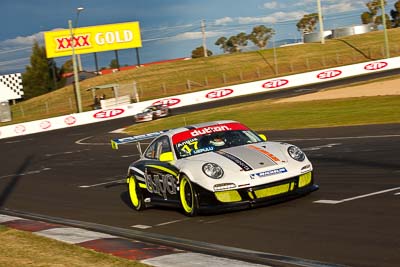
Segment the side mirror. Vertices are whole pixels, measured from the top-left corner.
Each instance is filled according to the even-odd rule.
[[[160,161],[165,162],[173,161],[174,160],[173,153],[171,152],[164,152],[166,153],[162,153],[159,158]]]
[[[263,141],[267,141],[267,137],[263,134],[259,134],[259,136]]]

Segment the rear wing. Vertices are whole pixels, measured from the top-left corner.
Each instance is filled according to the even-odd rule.
[[[122,138],[116,139],[112,139],[111,142],[112,149],[118,149],[118,145],[130,143],[137,142],[144,140],[152,139],[157,137],[170,130],[161,130],[163,131],[159,131],[141,135],[133,136]]]

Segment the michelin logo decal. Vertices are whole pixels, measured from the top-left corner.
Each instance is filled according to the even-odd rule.
[[[286,168],[282,167],[282,168],[266,171],[261,172],[259,173],[251,174],[250,177],[251,179],[267,177],[268,176],[284,173],[288,172],[287,171]]]

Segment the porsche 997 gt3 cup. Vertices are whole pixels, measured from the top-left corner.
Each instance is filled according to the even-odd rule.
[[[139,211],[151,205],[163,205],[180,207],[187,216],[194,216],[202,211],[223,211],[247,208],[289,199],[306,194],[318,189],[314,181],[312,164],[298,147],[287,143],[267,141],[265,135],[259,135],[241,123],[234,121],[215,121],[142,135],[111,140],[114,148],[121,144],[140,141],[150,138],[154,139],[138,160],[130,164],[127,176],[127,180],[130,199],[133,207]]]

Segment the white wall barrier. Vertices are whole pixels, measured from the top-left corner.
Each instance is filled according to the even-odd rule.
[[[0,127],[0,139],[5,138],[76,126],[99,122],[107,120],[131,116],[139,112],[149,105],[161,103],[169,105],[170,109],[191,105],[251,94],[313,84],[377,72],[400,68],[400,57],[393,58],[356,64],[292,75],[271,79],[229,86],[190,93],[152,100],[105,109],[67,115],[40,120]]]

